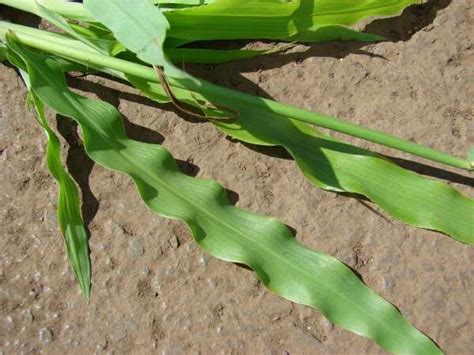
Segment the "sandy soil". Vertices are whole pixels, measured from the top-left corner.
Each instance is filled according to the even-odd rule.
[[[249,270],[211,258],[197,248],[184,224],[158,217],[144,206],[129,178],[96,166],[85,156],[73,124],[61,118],[57,127],[72,146],[67,153],[68,164],[82,187],[85,217],[91,232],[90,244],[93,267],[93,291],[90,305],[84,304],[64,256],[64,247],[55,219],[56,186],[44,167],[44,137],[31,112],[25,108],[25,89],[15,70],[1,64],[0,115],[0,353],[38,352],[55,353],[181,353],[343,354],[384,353],[378,346],[363,338],[333,326],[316,311],[279,298],[262,287]],[[278,149],[255,149],[227,139],[208,123],[196,123],[181,118],[168,107],[162,110],[127,87],[99,78],[90,77],[70,79],[73,87],[116,104],[128,120],[127,131],[136,139],[163,143],[180,161],[185,172],[217,180],[234,193],[238,206],[279,218],[297,231],[297,238],[307,246],[334,255],[358,271],[367,284],[398,307],[409,320],[436,341],[448,354],[468,354],[474,352],[473,325],[473,250],[441,234],[409,227],[387,216],[382,217],[374,204],[368,207],[356,199],[316,189],[303,177],[292,160]],[[472,141],[473,53],[473,5],[469,0],[439,1],[407,10],[400,18],[374,22],[368,30],[388,35],[393,41],[370,45],[336,43],[297,48],[293,54],[198,69],[199,75],[215,82],[370,126],[464,157]],[[375,147],[379,151],[412,161],[401,163],[413,169],[446,181],[472,197],[473,181],[458,171],[448,171],[418,163],[407,155]],[[355,140],[350,141],[368,147],[372,145]]]

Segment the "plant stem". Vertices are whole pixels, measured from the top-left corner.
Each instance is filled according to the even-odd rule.
[[[70,2],[63,0],[41,0],[40,4],[52,11],[68,18],[78,20],[91,22],[95,22],[95,20],[83,5],[79,3]],[[0,4],[2,4],[24,11],[28,12],[33,13],[39,16],[37,12],[37,7],[36,0],[0,0]]]
[[[204,96],[208,95],[212,97],[228,101],[237,101],[262,108],[279,115],[322,127],[389,147],[444,164],[470,171],[474,170],[474,163],[470,161],[449,155],[440,151],[418,144],[375,130],[334,118],[313,113],[298,108],[215,85],[199,78],[196,83],[188,82],[184,85],[178,81],[169,79],[172,86],[200,93]],[[159,82],[154,70],[150,67],[101,54],[92,50],[86,49],[83,44],[75,40],[60,37],[56,35],[51,35],[44,31],[0,21],[0,39],[4,41],[6,34],[9,30],[14,31],[19,41],[28,46],[62,57],[91,66],[100,70],[113,70],[139,77],[152,82]]]

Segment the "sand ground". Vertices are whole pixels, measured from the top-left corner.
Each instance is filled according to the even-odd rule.
[[[44,166],[44,136],[25,104],[25,88],[14,69],[0,65],[0,353],[123,353],[128,352],[178,354],[184,353],[311,354],[379,354],[385,352],[368,340],[334,326],[316,311],[279,298],[261,286],[251,271],[207,256],[196,246],[184,224],[158,217],[144,206],[129,178],[94,165],[85,155],[75,128],[67,119],[59,119],[58,129],[70,144],[66,161],[82,188],[84,212],[91,234],[90,244],[93,267],[92,303],[85,305],[64,256],[64,246],[56,224],[55,209],[57,188]],[[279,218],[297,231],[297,239],[309,247],[331,254],[357,270],[368,285],[401,309],[402,314],[433,339],[449,354],[472,354],[474,350],[473,329],[473,250],[439,233],[409,227],[383,214],[375,205],[364,205],[358,199],[318,190],[304,178],[292,160],[278,149],[258,149],[228,140],[210,124],[192,122],[139,96],[133,89],[102,78],[89,76],[70,80],[71,86],[94,97],[98,96],[116,105],[127,119],[127,132],[136,139],[164,143],[188,173],[218,180],[238,198],[237,206]],[[400,18],[373,22],[368,30],[387,35],[391,41],[368,45],[340,43],[296,47],[292,53],[205,68],[194,69],[200,76],[221,84],[380,129],[464,157],[473,141],[473,6],[471,0],[437,1],[407,10]],[[396,152],[344,137],[344,139],[408,161],[401,161],[406,167],[447,181],[467,195],[473,196],[473,180],[460,171],[445,169]]]

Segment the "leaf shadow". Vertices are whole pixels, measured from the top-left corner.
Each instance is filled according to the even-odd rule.
[[[316,43],[305,43],[306,50],[290,51],[286,53],[276,53],[269,56],[264,56],[240,60],[236,63],[227,63],[201,66],[191,65],[185,69],[201,77],[207,77],[212,81],[226,86],[227,77],[235,81],[243,73],[260,71],[278,68],[293,62],[299,63],[309,58],[327,58],[342,59],[350,55],[359,55],[387,59],[380,55],[371,53],[370,48],[374,43],[350,41],[331,41]],[[432,0],[422,4],[416,4],[408,7],[399,16],[374,20],[365,27],[365,32],[385,37],[385,42],[409,41],[417,33],[423,30],[429,31],[432,24],[439,11],[449,6],[452,0]],[[235,41],[222,41],[200,42],[192,43],[192,47],[200,47],[220,49],[240,49],[252,42],[249,41],[239,40]],[[212,73],[217,67],[227,75],[214,77]],[[250,93],[258,95],[258,89],[254,88]],[[230,84],[235,87],[231,81]]]
[[[88,157],[83,147],[81,139],[77,133],[78,127],[77,123],[67,117],[57,115],[57,130],[69,145],[67,154],[66,163],[68,171],[76,182],[80,189],[82,196],[82,202],[81,211],[88,237],[91,235],[89,226],[97,213],[99,206],[99,202],[93,193],[90,187],[90,176],[95,163]]]
[[[450,182],[455,183],[469,187],[474,187],[474,178],[454,172],[440,168],[417,162],[405,159],[389,156],[385,156],[390,160],[394,161],[398,165],[405,169],[410,170],[419,174],[432,177]]]
[[[154,102],[143,96],[133,94],[110,88],[98,83],[87,80],[79,79],[75,77],[68,76],[68,86],[85,92],[89,92],[94,94],[101,100],[107,102],[113,106],[118,107],[121,99],[137,103],[142,105],[146,105],[154,107],[158,107]],[[161,144],[165,141],[165,137],[156,131],[152,129],[139,125],[131,121],[125,116],[121,115],[126,133],[129,138],[146,143],[157,144]]]
[[[5,20],[33,27],[39,27],[41,22],[41,18],[30,13],[25,12],[17,10],[5,5],[0,5],[0,20]]]
[[[405,10],[401,16],[389,18],[379,21],[375,21],[366,26],[365,31],[371,33],[380,35],[386,38],[390,41],[408,41],[413,35],[422,30],[430,30],[429,26],[432,24],[439,11],[447,7],[451,4],[452,0],[432,0],[420,5],[412,5]]]

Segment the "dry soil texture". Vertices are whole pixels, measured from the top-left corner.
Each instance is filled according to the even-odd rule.
[[[316,311],[279,298],[261,286],[250,270],[211,258],[198,248],[184,224],[158,217],[144,206],[129,178],[92,164],[85,156],[75,129],[66,119],[59,119],[59,129],[72,145],[67,154],[68,163],[83,189],[84,208],[91,234],[90,243],[93,268],[92,303],[85,305],[64,256],[64,247],[55,216],[57,187],[44,166],[44,135],[25,105],[26,91],[16,71],[1,64],[0,121],[0,353],[38,352],[53,353],[151,353],[344,354],[385,353],[374,343],[332,325]],[[92,97],[97,96],[115,104],[128,119],[127,130],[133,138],[164,143],[188,173],[222,182],[238,199],[237,206],[279,218],[297,231],[297,238],[307,246],[338,257],[359,272],[367,284],[398,307],[409,320],[436,341],[449,354],[473,354],[473,250],[441,234],[409,227],[383,214],[376,206],[348,197],[316,189],[302,175],[294,163],[278,149],[256,149],[229,140],[208,123],[193,122],[176,115],[170,107],[160,108],[126,87],[101,78],[89,76],[70,80],[72,86]],[[369,45],[338,43],[298,47],[290,54],[196,69],[200,76],[221,84],[374,127],[464,157],[472,141],[473,57],[473,4],[470,0],[432,1],[427,5],[409,9],[399,18],[369,24],[369,30],[387,35],[392,41]],[[407,160],[411,168],[445,180],[472,197],[472,179],[415,163],[412,157],[354,140],[350,141]]]

